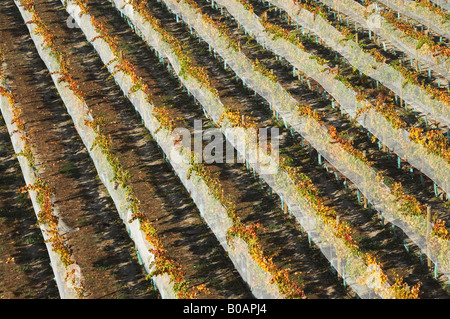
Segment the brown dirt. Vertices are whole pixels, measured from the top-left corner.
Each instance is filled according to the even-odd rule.
[[[142,268],[137,263],[132,244],[126,235],[111,201],[95,174],[92,164],[49,80],[45,78],[45,67],[34,69],[37,60],[22,20],[16,11],[12,10],[10,2],[0,7],[5,9],[5,23],[0,22],[0,32],[5,33],[4,39],[15,44],[8,50],[14,54],[9,63],[17,67],[10,75],[28,109],[23,116],[27,118],[27,129],[33,132],[38,160],[45,169],[44,174],[57,188],[57,202],[68,226],[81,229],[69,234],[69,239],[83,272],[88,274],[86,281],[91,298],[155,297],[143,282]],[[171,256],[183,264],[187,279],[194,285],[205,283],[212,292],[207,298],[250,298],[250,292],[200,216],[198,210],[168,165],[162,159],[160,151],[134,113],[132,106],[109,76],[102,63],[79,29],[68,29],[66,25],[67,14],[58,0],[36,0],[38,12],[57,35],[57,45],[69,54],[72,74],[81,81],[88,105],[94,110],[94,116],[104,116],[110,124],[105,129],[112,139],[114,149],[124,167],[133,174],[130,183],[143,205],[143,211],[157,229]],[[232,105],[248,116],[256,117],[259,127],[279,127],[282,134],[281,152],[293,158],[295,163],[318,186],[328,205],[336,209],[343,220],[351,223],[362,249],[376,255],[392,280],[397,272],[410,284],[422,281],[422,298],[448,298],[450,294],[432,276],[426,268],[420,265],[416,247],[410,245],[411,253],[406,253],[403,247],[404,234],[397,229],[394,237],[391,225],[384,225],[357,202],[350,186],[350,191],[335,181],[332,166],[329,173],[317,165],[316,152],[310,157],[306,148],[301,150],[299,137],[293,138],[280,122],[276,120],[260,98],[256,99],[208,51],[208,46],[189,35],[189,30],[179,23],[156,1],[148,0],[152,12],[162,21],[165,28],[193,49],[194,63],[207,68],[224,104]],[[353,298],[354,294],[349,287],[345,288],[329,267],[329,263],[315,246],[309,247],[308,240],[296,221],[281,211],[279,197],[268,195],[267,187],[262,191],[256,178],[240,164],[209,164],[210,169],[215,172],[237,205],[239,216],[247,223],[259,222],[264,226],[262,241],[266,254],[275,254],[274,261],[278,266],[289,269],[289,273],[304,289],[309,298]],[[109,3],[103,0],[88,0],[89,5],[108,22],[113,33],[118,36],[122,47],[152,90],[157,105],[164,105],[176,115],[184,119],[186,127],[193,131],[193,119],[202,119],[205,127],[214,127],[190,97],[182,91],[177,81],[128,27]],[[431,203],[434,210],[442,211],[443,203],[409,178],[408,166],[403,165],[402,170],[396,169],[395,164],[349,121],[327,106],[317,94],[306,89],[291,77],[288,69],[275,60],[273,55],[260,49],[232,24],[228,23],[235,37],[240,38],[245,53],[262,61],[276,72],[284,86],[299,100],[305,100],[318,110],[326,112],[326,122],[354,135],[356,147],[368,150],[370,156],[377,159],[377,167],[386,169],[388,174],[405,185],[423,201]],[[65,176],[60,172],[69,164],[75,166],[74,171],[76,176]],[[206,2],[199,0],[208,12],[217,15]],[[120,266],[120,275],[112,270],[111,265]],[[30,77],[29,69],[34,71],[34,78]],[[0,213],[2,200],[0,182]],[[11,274],[6,282],[11,283]],[[113,276],[117,282],[109,281]],[[2,256],[0,240],[0,261]],[[19,91],[23,87],[31,89]],[[2,289],[0,276],[0,295]]]
[[[251,296],[246,286],[240,278],[210,230],[204,224],[196,207],[168,165],[164,162],[156,142],[151,139],[147,131],[138,120],[129,101],[123,97],[122,93],[112,80],[95,52],[86,42],[84,36],[79,29],[68,29],[65,24],[67,15],[60,2],[61,1],[36,1],[38,11],[47,23],[51,25],[58,38],[57,45],[69,52],[71,70],[76,78],[80,80],[82,89],[86,94],[86,102],[93,110],[93,116],[103,116],[109,125],[104,127],[106,133],[111,137],[113,148],[124,168],[131,172],[130,184],[142,205],[142,210],[156,228],[170,256],[181,263],[186,274],[186,279],[193,285],[206,284],[212,294],[202,297],[215,298],[247,298]]]
[[[139,264],[131,242],[113,204],[99,180],[94,167],[82,142],[74,128],[73,124],[48,75],[48,71],[38,55],[18,10],[12,0],[1,4],[1,20],[2,49],[6,54],[7,82],[17,96],[17,101],[24,111],[22,117],[25,123],[26,129],[32,140],[35,157],[40,169],[40,173],[44,180],[55,189],[55,205],[62,219],[70,230],[66,236],[75,260],[81,268],[87,298],[156,298],[153,290],[145,278],[145,272]]]

